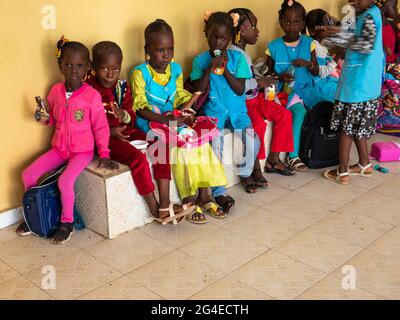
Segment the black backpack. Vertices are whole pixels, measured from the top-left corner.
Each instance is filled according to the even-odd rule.
[[[313,109],[309,110],[305,117],[302,129],[300,147],[300,157],[307,166],[312,169],[318,169],[337,165],[339,162],[338,156],[339,138],[339,132],[330,130],[330,121],[333,109],[333,103],[327,102],[320,102]]]

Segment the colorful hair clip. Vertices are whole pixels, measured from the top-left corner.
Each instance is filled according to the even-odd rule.
[[[240,15],[237,13],[231,13],[231,17],[233,21],[233,24],[235,28],[237,27],[240,19]]]
[[[288,0],[287,4],[290,8],[294,3],[294,1],[292,0]]]
[[[208,8],[205,12],[204,16],[204,20],[207,22],[209,18],[213,13],[213,11],[209,9]]]

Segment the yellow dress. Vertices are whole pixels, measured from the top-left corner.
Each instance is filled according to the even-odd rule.
[[[170,157],[171,168],[178,191],[182,199],[196,194],[198,188],[204,188],[225,185],[227,184],[227,179],[225,174],[224,167],[215,154],[208,142],[203,145],[192,149],[174,147],[171,148]],[[141,70],[134,70],[131,75],[130,80],[132,88],[133,100],[133,109],[136,111],[143,109],[151,109],[146,98],[145,89],[146,85]],[[174,109],[191,99],[192,94],[183,88],[183,76],[181,75],[176,81],[177,90],[174,101]],[[146,65],[154,81],[163,86],[169,82],[171,75],[171,68],[169,64],[164,74],[157,73],[150,65]]]

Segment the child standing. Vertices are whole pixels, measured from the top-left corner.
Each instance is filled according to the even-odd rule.
[[[180,65],[172,61],[174,52],[174,42],[172,29],[164,20],[158,19],[146,27],[145,34],[145,42],[146,62],[134,68],[131,72],[130,80],[132,84],[134,100],[133,107],[137,114],[136,126],[145,133],[151,133],[148,121],[152,121],[168,125],[173,121],[179,126],[185,123],[186,119],[182,116],[174,116],[172,112],[179,107],[185,107],[191,100],[192,96],[189,92],[183,89],[183,77]],[[186,169],[194,168],[198,169],[197,173],[191,175],[192,178],[197,177],[204,181],[198,181],[196,189],[185,190],[184,184],[177,180],[177,185],[185,203],[191,203],[194,196],[193,192],[198,191],[196,211],[185,218],[189,221],[195,223],[203,223],[207,222],[204,212],[216,218],[225,218],[225,213],[217,204],[213,203],[208,193],[208,186],[214,185],[215,177],[222,177],[216,172],[212,172],[213,166],[197,164]],[[163,148],[166,154],[164,160],[169,161],[169,146],[164,144]],[[170,171],[169,170],[168,183],[159,188],[164,192],[163,188],[169,190]],[[174,170],[180,171],[179,163],[173,166]],[[175,152],[173,156],[180,157]],[[161,145],[159,142],[159,150]]]
[[[299,2],[292,0],[285,0],[282,4],[279,13],[279,18],[280,24],[285,34],[281,37],[271,42],[266,51],[268,69],[277,73],[282,87],[289,95],[287,107],[292,113],[293,119],[293,129],[294,151],[289,153],[288,158],[288,162],[291,167],[297,171],[306,171],[308,168],[299,157],[301,130],[306,112],[306,107],[311,108],[321,101],[334,101],[334,91],[331,92],[330,96],[321,94],[314,86],[314,77],[319,76],[319,67],[315,49],[316,45],[313,39],[305,34],[305,24],[306,12],[303,6]]]
[[[101,95],[110,128],[111,135],[109,143],[110,153],[111,159],[129,166],[131,170],[132,177],[139,194],[143,197],[156,221],[167,223],[173,221],[177,223],[176,219],[169,216],[168,212],[160,209],[154,194],[155,188],[152,179],[148,161],[145,154],[129,143],[131,141],[145,139],[145,135],[134,127],[136,119],[136,115],[132,108],[132,96],[130,87],[126,80],[119,80],[123,56],[122,51],[116,43],[108,41],[104,41],[96,44],[93,48],[93,65],[95,76],[91,76],[87,79],[87,83],[97,90]],[[160,203],[169,203],[169,195],[159,190],[160,198]],[[168,199],[162,199],[165,195]]]
[[[368,154],[367,141],[375,132],[378,105],[382,82],[384,58],[382,39],[382,23],[381,12],[372,0],[355,0],[353,4],[357,14],[355,36],[349,40],[344,64],[336,96],[336,101],[331,121],[331,129],[341,129],[339,145],[339,168],[325,171],[323,176],[329,180],[344,184],[349,184],[349,175],[368,177],[372,176],[372,169]],[[349,167],[349,156],[351,145],[354,139],[359,156],[359,163]],[[333,27],[327,30],[330,35],[338,32],[337,28]]]
[[[205,115],[218,119],[218,127],[221,131],[219,136],[212,143],[215,152],[222,160],[224,135],[223,128],[233,129],[235,134],[240,135],[243,143],[243,162],[239,167],[239,174],[246,191],[253,194],[258,189],[252,177],[254,164],[259,148],[259,140],[251,126],[251,122],[246,109],[244,92],[245,88],[245,80],[251,78],[251,73],[242,53],[228,48],[234,32],[234,23],[231,16],[224,12],[215,12],[206,18],[205,33],[210,49],[194,58],[190,77],[197,91],[205,91],[209,85],[209,98],[203,107]],[[212,189],[214,198],[227,213],[235,203],[232,197],[228,196],[225,186],[220,186]]]
[[[323,41],[326,36],[325,28],[336,25],[336,19],[330,16],[329,13],[322,9],[314,9],[307,13],[306,20],[306,25],[310,36],[314,39],[316,47],[316,53],[319,65],[319,76],[321,79],[325,79],[329,77],[339,78],[341,67],[343,63],[342,59],[345,52],[343,49],[338,47],[339,51],[335,53],[334,57],[330,55],[329,49],[322,45]],[[330,85],[334,85],[333,91],[336,91],[337,85],[337,81],[335,81]]]
[[[73,232],[74,220],[73,210],[74,206],[74,185],[77,178],[93,158],[95,143],[100,157],[99,167],[115,169],[119,166],[109,159],[108,143],[110,134],[109,129],[99,93],[83,81],[89,68],[89,50],[82,44],[78,42],[68,42],[63,36],[57,45],[58,65],[66,81],[53,85],[47,98],[50,117],[49,122],[42,118],[41,122],[56,127],[52,140],[52,149],[41,156],[22,172],[23,183],[26,190],[36,185],[38,180],[43,174],[55,169],[66,163],[66,167],[58,181],[61,197],[62,208],[61,221],[53,236],[55,244],[62,244],[69,240]],[[29,234],[29,229],[24,221],[16,230],[19,235]]]
[[[258,187],[267,186],[267,182],[261,173],[260,160],[266,158],[265,145],[264,139],[267,125],[265,119],[274,122],[273,129],[271,147],[265,166],[265,172],[270,173],[277,173],[288,176],[292,175],[296,172],[279,160],[279,153],[293,151],[292,118],[291,112],[273,100],[268,101],[264,94],[264,89],[273,86],[277,79],[273,77],[267,78],[255,79],[253,73],[253,77],[245,81],[246,103],[249,117],[260,141],[260,149],[254,167],[252,176]],[[250,56],[245,50],[247,44],[252,45],[256,44],[259,33],[257,26],[257,18],[249,9],[241,8],[229,10],[229,14],[239,15],[239,19],[232,42],[231,49],[241,52],[245,57],[249,68],[252,73],[252,62]]]

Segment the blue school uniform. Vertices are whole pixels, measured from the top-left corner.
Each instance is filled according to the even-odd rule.
[[[329,101],[333,102],[336,89],[331,87],[335,85],[334,83],[329,84],[329,90],[324,89],[323,93],[319,93],[318,89],[323,88],[326,82],[318,77],[313,77],[307,68],[303,67],[297,68],[296,66],[295,71],[295,84],[293,93],[289,97],[289,102],[296,93],[304,102],[307,107],[311,108],[321,101]],[[280,74],[286,72],[288,68],[292,65],[293,61],[297,59],[303,59],[311,62],[311,47],[313,40],[311,37],[305,35],[301,35],[297,47],[290,47],[286,45],[282,37],[279,38],[271,42],[268,46],[269,52],[275,63],[274,68],[276,73]],[[314,85],[318,82],[322,82],[316,86]],[[280,89],[282,88],[283,84],[280,84]]]
[[[142,72],[143,78],[146,84],[145,91],[146,89],[146,96],[149,106],[151,106],[153,112],[158,112],[158,111],[162,114],[166,112],[172,112],[174,108],[174,101],[177,88],[175,83],[182,73],[180,65],[174,62],[171,62],[171,76],[170,80],[167,85],[163,86],[154,81],[145,63],[142,64],[135,67],[132,72],[135,70],[139,70]],[[136,122],[136,127],[146,133],[150,130],[149,121],[137,115]]]
[[[224,76],[211,73],[210,78],[210,87],[209,98],[203,107],[203,111],[206,116],[214,117],[218,119],[218,129],[224,129],[229,121],[233,129],[245,129],[251,126],[251,122],[248,116],[245,101],[245,94],[237,95],[232,89]],[[242,53],[228,49],[227,52],[228,62],[226,68],[234,77],[239,78],[250,79],[252,76]],[[210,64],[213,58],[208,50],[194,58],[192,71],[190,77],[192,81],[200,79]]]
[[[334,102],[337,89],[338,85],[339,79],[331,76],[325,77],[327,78],[322,78],[318,76],[314,76],[316,77],[313,77],[313,86],[318,94],[319,99],[322,99],[322,101],[327,101]],[[317,57],[317,59],[319,66],[323,66],[328,64],[329,62],[333,60],[333,58],[329,56],[325,58]]]
[[[349,49],[347,50],[338,87],[336,94],[336,100],[347,103],[354,103],[365,102],[379,97],[381,93],[382,79],[384,69],[385,61],[382,38],[382,23],[381,12],[376,5],[372,5],[369,9],[366,10],[357,17],[356,24],[356,37],[361,36],[364,20],[368,14],[372,17],[376,26],[376,37],[373,51],[369,54],[365,54]]]

